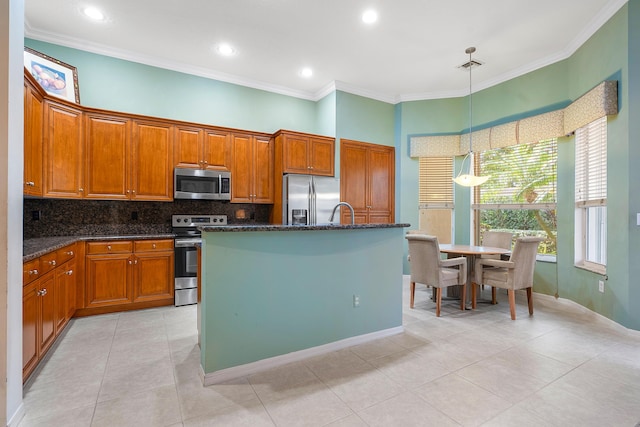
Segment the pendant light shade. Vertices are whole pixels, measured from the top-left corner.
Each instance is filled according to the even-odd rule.
[[[472,105],[472,75],[471,75],[473,66],[481,64],[472,60],[472,54],[476,51],[476,47],[468,47],[465,51],[469,56],[469,62],[462,66],[469,69],[469,151],[463,160],[460,171],[453,181],[461,186],[472,187],[480,185],[487,181],[491,176],[475,176],[473,172],[473,162],[472,139],[473,130],[472,123],[473,112]],[[468,173],[463,173],[465,170],[465,163],[466,165],[468,159]]]

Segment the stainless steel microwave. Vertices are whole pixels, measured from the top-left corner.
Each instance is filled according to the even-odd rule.
[[[194,199],[217,200],[231,200],[231,173],[227,171],[222,171],[180,168],[174,168],[174,199]]]

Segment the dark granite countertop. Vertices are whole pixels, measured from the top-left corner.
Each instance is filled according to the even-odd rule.
[[[92,241],[115,240],[133,240],[156,239],[172,239],[176,236],[171,233],[162,233],[164,234],[120,235],[106,235],[84,236],[64,236],[48,237],[25,239],[23,242],[23,262],[29,261],[78,241]]]
[[[353,225],[349,224],[323,225],[276,225],[270,224],[266,225],[218,226],[207,226],[197,227],[204,232],[236,232],[259,231],[314,231],[367,229],[398,228],[410,227],[411,225],[407,223],[396,223],[392,224],[357,224]]]

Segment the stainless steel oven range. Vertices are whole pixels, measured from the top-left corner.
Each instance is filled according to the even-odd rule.
[[[175,240],[175,275],[175,306],[179,306],[193,304],[197,303],[197,245],[201,243],[201,233],[197,228],[198,226],[209,225],[227,225],[227,215],[172,215],[172,232],[176,235]]]

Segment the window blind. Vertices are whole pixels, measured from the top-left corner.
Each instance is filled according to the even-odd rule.
[[[592,122],[585,126],[576,130],[575,136],[575,172],[575,191],[576,203],[578,207],[602,205],[606,204],[607,190],[607,120],[606,116]]]
[[[419,161],[419,208],[453,208],[453,157],[421,157]]]

